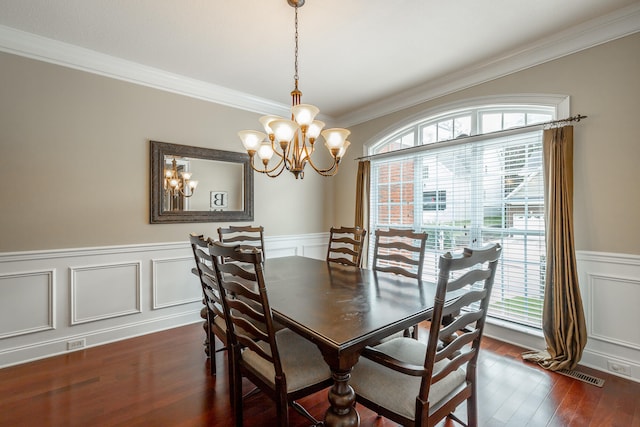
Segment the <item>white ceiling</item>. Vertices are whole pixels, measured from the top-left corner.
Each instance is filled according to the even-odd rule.
[[[487,0],[307,0],[299,12],[300,54],[300,85],[304,102],[317,105],[326,116],[353,124],[464,87],[524,68],[640,30],[640,0]],[[193,91],[208,91],[237,101],[222,101],[259,112],[289,105],[293,85],[294,9],[283,0],[0,0],[0,50],[21,54],[133,80],[145,80],[122,71],[124,64],[140,64],[139,75],[164,75],[165,86],[185,77]],[[106,57],[114,60],[121,71],[110,71]],[[99,53],[92,64],[87,64],[92,54],[84,49]],[[41,36],[36,38],[21,31]]]

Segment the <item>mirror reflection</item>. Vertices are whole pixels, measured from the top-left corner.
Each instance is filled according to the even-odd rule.
[[[243,164],[168,155],[164,155],[164,190],[163,211],[183,210],[188,211],[242,211],[244,195],[243,182]]]
[[[248,163],[249,159],[247,154],[151,141],[151,223],[164,222],[201,222],[253,220],[253,174]]]

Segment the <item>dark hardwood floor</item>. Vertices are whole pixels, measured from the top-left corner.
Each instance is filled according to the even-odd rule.
[[[202,344],[204,334],[200,323],[0,370],[0,426],[233,426],[234,422],[229,405],[225,352],[216,353],[219,369],[217,377],[208,376],[208,364]],[[640,426],[640,384],[586,368],[579,369],[605,379],[605,386],[601,388],[557,374],[548,372],[520,359],[521,348],[486,338],[480,355],[479,384],[480,426]],[[245,403],[245,426],[275,426],[275,408],[266,396],[257,393]],[[327,406],[325,390],[300,401],[316,417],[321,418]],[[397,425],[358,405],[363,426],[392,426]],[[293,426],[307,426],[306,420],[291,409],[290,418]],[[456,425],[449,421],[439,426]]]

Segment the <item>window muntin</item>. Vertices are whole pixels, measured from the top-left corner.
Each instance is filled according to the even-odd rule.
[[[425,279],[437,277],[437,258],[444,252],[496,242],[503,244],[503,255],[494,285],[489,316],[537,327],[541,327],[541,311],[544,288],[544,203],[542,183],[542,150],[541,131],[524,130],[508,136],[488,136],[475,141],[430,149],[422,152],[372,161],[372,191],[371,230],[375,235],[375,228],[405,227],[429,232],[424,270]],[[411,145],[402,143],[402,137],[415,141],[407,135],[419,135],[421,145],[459,137],[519,127],[552,120],[554,108],[534,106],[495,107],[491,106],[439,116],[419,122],[396,134],[402,136],[381,141],[372,152],[386,152]],[[425,195],[430,199],[425,206]]]

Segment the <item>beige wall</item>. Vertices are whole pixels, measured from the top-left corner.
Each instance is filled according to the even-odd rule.
[[[640,254],[640,96],[640,32],[636,34],[553,61],[410,108],[351,128],[351,150],[336,184],[336,222],[352,223],[354,214],[353,201],[355,194],[354,186],[357,164],[352,159],[362,154],[363,144],[371,143],[376,135],[396,123],[419,112],[464,99],[486,96],[532,93],[569,95],[571,100],[571,114],[583,114],[589,117],[575,126],[574,170],[575,178],[574,197],[576,245],[577,250],[635,254]]]
[[[212,235],[219,224],[213,223],[179,224],[149,224],[149,140],[153,140],[233,151],[242,151],[236,131],[247,128],[258,128],[258,115],[158,90],[0,52],[0,219],[0,252],[166,242],[186,241],[188,233],[195,232]],[[326,231],[332,222],[332,212],[326,209],[333,197],[331,180],[309,172],[303,181],[296,181],[290,173],[274,180],[255,174],[255,224],[264,224],[267,236],[298,234]]]
[[[149,139],[241,152],[236,133],[238,129],[257,128],[256,114],[0,52],[0,204],[0,252],[180,241],[190,232],[210,234],[220,224],[149,224]],[[354,158],[362,154],[362,147],[383,130],[418,112],[468,98],[521,93],[565,94],[571,96],[571,113],[590,116],[575,128],[575,203],[576,245],[579,250],[640,254],[640,192],[637,184],[640,180],[640,122],[637,117],[640,107],[640,34],[636,34],[352,127],[351,146],[336,178],[321,178],[309,171],[303,182],[286,175],[274,180],[255,174],[255,221],[266,226],[267,235],[285,235],[326,231],[331,224],[353,225],[356,169]]]

